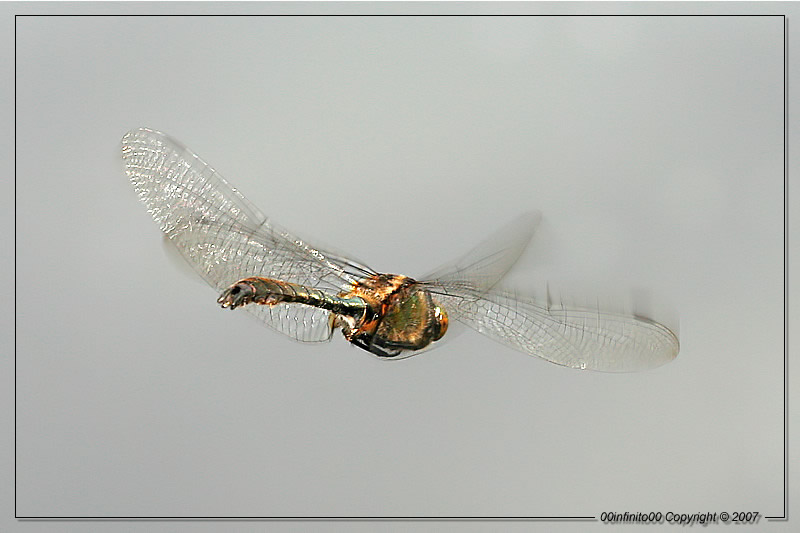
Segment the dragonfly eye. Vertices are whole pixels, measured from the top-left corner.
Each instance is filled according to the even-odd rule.
[[[434,307],[434,318],[435,320],[434,337],[433,341],[437,341],[443,337],[447,330],[449,321],[447,314],[444,308],[439,306]]]

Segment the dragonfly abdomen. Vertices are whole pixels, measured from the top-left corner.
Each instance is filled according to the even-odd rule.
[[[241,280],[224,291],[218,300],[222,307],[233,309],[251,303],[271,306],[280,303],[295,303],[307,305],[327,310],[337,314],[359,318],[364,315],[367,305],[363,299],[358,297],[337,296],[326,293],[320,290],[297,284],[268,278],[256,277],[249,277]]]

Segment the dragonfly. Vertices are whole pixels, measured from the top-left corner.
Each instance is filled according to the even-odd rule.
[[[680,350],[677,336],[668,327],[644,317],[578,306],[552,305],[501,287],[500,281],[519,258],[536,229],[536,215],[527,215],[507,226],[463,256],[419,280],[403,275],[379,273],[359,262],[314,246],[272,222],[214,169],[192,151],[164,133],[146,128],[129,131],[122,139],[122,157],[128,178],[160,229],[191,266],[219,295],[217,302],[222,308],[244,309],[275,330],[295,340],[308,343],[329,341],[339,328],[347,341],[384,360],[402,359],[425,351],[444,337],[453,319],[511,348],[566,367],[607,372],[631,372],[657,367],[674,359]]]

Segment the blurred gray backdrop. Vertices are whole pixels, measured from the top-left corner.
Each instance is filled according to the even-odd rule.
[[[783,503],[783,18],[773,17],[36,17],[16,19],[16,510],[20,516],[597,516],[603,511],[757,511],[780,516]],[[625,375],[584,374],[522,355],[467,330],[431,352],[398,363],[380,362],[337,336],[326,346],[296,344],[244,315],[219,310],[215,292],[176,265],[120,168],[119,138],[139,125],[166,131],[198,152],[276,222],[317,243],[345,251],[380,271],[419,276],[452,259],[522,211],[539,210],[544,217],[540,232],[508,281],[520,290],[540,291],[547,285],[573,300],[599,293],[635,298],[659,319],[680,328],[682,351],[674,362],[653,372]]]

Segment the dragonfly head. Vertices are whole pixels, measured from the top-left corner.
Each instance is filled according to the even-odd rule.
[[[449,320],[446,310],[438,304],[434,309],[433,341],[437,341],[443,337],[448,328]]]

